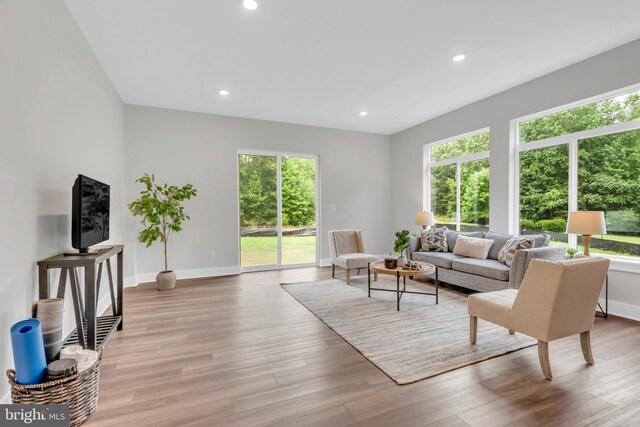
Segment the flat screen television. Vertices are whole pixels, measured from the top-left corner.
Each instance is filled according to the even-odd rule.
[[[78,249],[80,253],[88,253],[89,246],[94,245],[109,239],[110,190],[110,186],[96,180],[80,174],[75,181],[72,191],[72,244],[73,248]]]

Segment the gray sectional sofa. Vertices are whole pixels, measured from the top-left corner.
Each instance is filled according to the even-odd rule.
[[[500,250],[512,235],[478,231],[465,233],[464,232],[448,231],[446,235],[448,248],[448,252],[421,252],[420,236],[411,236],[408,250],[409,259],[426,262],[436,266],[436,280],[445,282],[483,292],[495,291],[510,288],[518,289],[530,262],[534,258],[550,260],[559,260],[564,259],[566,248],[548,245],[551,236],[544,234],[526,236],[535,238],[535,247],[530,249],[523,249],[516,251],[511,268],[497,260]],[[490,239],[494,240],[486,260],[474,259],[452,254],[459,235]]]

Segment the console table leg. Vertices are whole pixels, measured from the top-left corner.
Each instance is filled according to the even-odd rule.
[[[85,305],[87,321],[87,348],[91,350],[96,350],[96,300],[95,275],[95,265],[90,265],[85,268]]]
[[[101,283],[102,271],[103,263],[100,263],[98,266],[98,270],[96,280],[96,299],[99,299],[100,295],[100,287]]]
[[[118,270],[117,271],[117,287],[118,291],[117,300],[117,315],[121,316],[120,322],[116,330],[122,330],[123,328],[124,317],[123,312],[123,287],[124,283],[123,276],[124,271],[123,260],[123,255],[124,249],[122,249],[117,255]]]
[[[62,268],[61,270],[59,282],[58,286],[57,297],[58,298],[64,299],[65,297],[66,288],[67,276],[67,272],[68,272],[66,268]]]
[[[39,299],[45,299],[49,298],[49,293],[48,274],[48,270],[46,266],[39,266]]]
[[[106,260],[108,276],[109,284],[110,297],[111,297],[112,312],[114,316],[117,315],[117,311],[115,293],[114,289],[112,271],[110,259]]]
[[[78,341],[79,345],[85,348],[85,343],[84,332],[83,328],[84,322],[81,307],[81,299],[79,294],[79,290],[77,282],[77,276],[74,268],[68,268],[68,272],[70,277],[70,281],[72,296],[73,300],[74,312],[76,319],[76,325],[77,329]]]

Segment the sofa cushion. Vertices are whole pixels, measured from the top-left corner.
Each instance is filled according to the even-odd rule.
[[[514,235],[507,234],[495,233],[490,231],[485,234],[485,238],[495,240],[489,252],[488,258],[496,260],[498,259],[499,253],[504,246]]]
[[[447,236],[448,228],[443,226],[432,230],[422,230],[420,235],[421,247],[422,251],[434,251],[447,252],[448,248],[447,243]]]
[[[439,267],[450,269],[452,268],[452,261],[463,258],[450,252],[413,252],[413,261],[421,261],[429,263]]]
[[[469,232],[447,231],[447,237],[448,251],[453,253],[458,236],[462,235],[469,237],[481,238],[484,236],[484,232],[480,231],[473,232]]]
[[[459,255],[482,260],[486,259],[494,240],[463,236],[459,236],[456,243],[453,253],[455,255]]]
[[[498,257],[498,261],[510,267],[511,267],[516,251],[523,249],[530,249],[535,247],[535,239],[531,237],[525,237],[517,235],[506,242],[502,249],[500,251]]]
[[[481,260],[470,258],[463,258],[452,261],[452,269],[463,272],[482,276],[498,280],[507,281],[509,280],[509,276],[510,268],[496,260],[489,259]]]
[[[521,235],[524,237],[530,238],[534,238],[535,242],[535,246],[536,248],[540,247],[547,246],[551,238],[551,235],[542,233],[544,234],[531,234]]]
[[[516,289],[507,289],[499,291],[470,295],[468,298],[468,312],[470,316],[478,317],[501,326],[508,327],[508,321],[509,315],[518,293]]]
[[[377,260],[377,256],[368,254],[360,253],[351,253],[338,256],[335,261],[335,265],[345,269],[366,268],[370,262],[373,262]]]

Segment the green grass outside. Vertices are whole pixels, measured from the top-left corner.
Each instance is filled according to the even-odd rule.
[[[607,234],[602,237],[606,240],[609,240],[628,243],[636,244],[640,244],[640,236],[619,235],[611,234]],[[591,238],[596,238],[599,236],[594,236]]]
[[[607,233],[607,240],[618,241],[629,243],[633,243],[640,244],[640,237],[629,236],[609,235]],[[590,253],[595,254],[601,254],[622,256],[626,256],[638,258],[639,256],[610,250],[604,250],[596,248],[590,247]],[[549,242],[549,245],[562,247],[569,248],[569,244],[567,242],[553,241],[553,240]],[[623,238],[631,237],[631,240],[621,240],[609,238],[611,236]],[[577,249],[581,252],[584,250],[584,246],[578,245]]]
[[[241,266],[275,265],[277,262],[277,237],[262,236],[258,237],[241,237]],[[316,261],[316,236],[282,236],[282,264],[289,264],[312,263]]]

